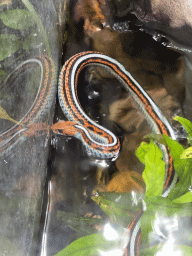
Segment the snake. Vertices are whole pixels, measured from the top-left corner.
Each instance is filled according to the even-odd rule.
[[[38,68],[40,71],[40,76],[38,81],[38,85],[36,84],[34,85],[39,87],[38,88],[36,96],[32,104],[28,110],[18,122],[9,129],[4,131],[0,135],[0,154],[4,154],[10,150],[18,141],[21,136],[28,128],[27,128],[30,124],[39,123],[43,121],[43,119],[47,118],[48,113],[47,113],[50,108],[50,104],[53,100],[56,90],[54,82],[55,80],[55,70],[53,60],[45,54],[40,56],[39,56],[23,61],[19,64],[17,66],[7,77],[4,81],[0,88],[5,88],[12,84],[26,69],[30,69],[32,67]]]
[[[125,68],[123,65],[116,60],[99,52],[88,51],[78,53],[67,60],[63,66],[60,73],[58,87],[58,97],[61,108],[68,121],[68,128],[62,134],[73,136],[81,140],[89,156],[105,160],[110,159],[113,161],[117,159],[120,149],[120,143],[118,138],[114,134],[91,119],[85,112],[82,107],[78,98],[77,90],[78,86],[78,77],[83,68],[89,65],[93,65],[101,67],[108,71],[112,75],[119,80],[122,85],[132,98],[145,117],[152,131],[157,134],[165,134],[175,140],[176,137],[173,129],[166,118],[156,104],[142,87]],[[176,184],[177,178],[173,165],[173,160],[168,147],[164,145],[160,146],[163,153],[163,157],[166,164],[166,173],[164,187],[162,196],[166,197],[169,193],[171,188]],[[125,255],[134,256],[138,255],[139,242],[141,234],[140,225],[141,217],[143,212],[142,210],[128,227],[130,231],[130,240]]]

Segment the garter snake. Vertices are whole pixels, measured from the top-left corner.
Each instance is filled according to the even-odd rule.
[[[78,81],[78,76],[83,68],[88,65],[95,65],[100,66],[106,69],[121,82],[122,86],[128,91],[142,113],[145,117],[152,131],[158,134],[164,134],[171,137],[172,139],[176,139],[173,129],[158,107],[141,86],[124,67],[122,64],[108,56],[100,53],[89,51],[91,52],[84,52],[76,54],[66,61],[61,71],[59,80],[58,93],[59,101],[63,112],[69,121],[68,122],[68,130],[63,132],[63,134],[74,136],[81,140],[85,147],[88,154],[101,159],[110,159],[115,160],[118,156],[120,148],[120,142],[113,133],[99,125],[88,117],[83,110],[78,99],[77,91]],[[163,152],[166,165],[166,173],[164,189],[162,196],[167,196],[171,188],[176,182],[177,178],[173,166],[173,161],[168,148],[162,144],[161,148]],[[141,212],[129,226],[131,236],[127,250],[126,255],[133,256],[138,255],[138,250],[140,234],[140,219],[143,213]]]
[[[25,72],[25,70],[30,70],[31,67],[39,68],[40,74],[38,81],[38,85],[36,84],[38,87],[36,95],[34,100],[31,106],[18,122],[18,123],[14,125],[10,128],[4,131],[0,135],[0,154],[4,153],[12,147],[17,141],[23,132],[27,130],[27,126],[34,123],[38,123],[42,122],[42,119],[46,114],[49,108],[50,102],[52,102],[53,95],[55,91],[54,80],[55,76],[54,65],[52,59],[45,55],[41,55],[43,56],[38,56],[27,60],[20,63],[7,77],[1,86],[1,88],[6,87],[13,83],[14,79],[18,79],[22,72]],[[24,92],[20,91],[21,95]],[[33,73],[32,76],[37,74]],[[17,85],[19,89],[19,84],[17,84]]]

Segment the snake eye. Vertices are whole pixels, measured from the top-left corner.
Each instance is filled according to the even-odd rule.
[[[92,131],[94,131],[94,128],[90,126],[87,127],[87,128]]]
[[[63,130],[62,129],[58,129],[58,132],[62,134],[63,134]]]

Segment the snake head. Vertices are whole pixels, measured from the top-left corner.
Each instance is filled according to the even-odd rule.
[[[69,136],[75,136],[76,132],[77,134],[77,129],[75,127],[76,123],[71,121],[60,121],[56,123],[51,126],[51,130],[56,133],[57,133]]]

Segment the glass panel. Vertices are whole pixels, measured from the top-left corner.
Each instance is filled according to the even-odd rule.
[[[39,255],[41,251],[42,234],[44,226],[44,212],[42,211],[43,199],[46,206],[46,190],[44,191],[47,180],[48,160],[51,133],[50,126],[53,121],[56,93],[57,88],[56,79],[59,70],[62,42],[61,37],[61,33],[64,27],[66,16],[66,5],[65,1],[37,1],[20,0],[16,1],[1,1],[0,6],[0,43],[1,47],[0,54],[0,153],[0,170],[1,174],[0,183],[0,202],[1,206],[0,219],[0,255]]]
[[[168,251],[170,255],[184,255],[187,251],[191,252],[191,238],[187,237],[187,232],[191,231],[191,218],[188,210],[191,209],[190,193],[191,189],[191,177],[189,172],[186,179],[179,173],[181,182],[176,185],[177,179],[173,171],[173,167],[180,170],[190,171],[190,159],[186,160],[187,168],[178,160],[184,147],[189,147],[185,130],[181,124],[172,118],[176,115],[187,117],[185,105],[188,96],[188,119],[191,112],[190,93],[186,96],[186,88],[188,84],[186,77],[190,77],[190,63],[186,68],[186,59],[191,55],[185,50],[191,47],[184,34],[182,38],[181,27],[175,28],[175,20],[182,17],[170,11],[178,7],[176,3],[171,9],[165,6],[171,1],[92,1],[70,2],[67,24],[68,37],[64,49],[63,63],[68,60],[63,70],[59,95],[61,108],[57,105],[55,122],[62,120],[66,120],[78,122],[78,127],[66,123],[53,129],[55,133],[64,133],[65,135],[53,135],[51,164],[53,168],[49,183],[50,206],[48,210],[44,252],[50,255],[66,255],[70,252],[79,255],[81,250],[83,255],[161,255]],[[93,142],[106,143],[103,131],[97,130],[99,124],[110,130],[120,139],[121,151],[116,161],[102,160],[104,150],[99,145],[95,154]],[[144,139],[151,132],[169,135],[174,141],[167,139],[172,158],[161,142],[166,143],[165,138],[153,134]],[[108,57],[88,53],[82,54],[83,51],[91,51],[100,52]],[[145,141],[139,152],[136,157],[135,152],[143,140]],[[160,5],[159,9],[151,9],[156,2]],[[130,74],[124,73],[124,68],[113,59],[121,63]],[[88,62],[95,62],[83,68]],[[160,141],[160,150],[156,141]],[[180,1],[178,6],[185,6]],[[89,120],[95,121],[94,126]],[[172,166],[172,160],[177,163]],[[187,32],[186,25],[183,31]]]
[[[67,1],[63,0],[5,0],[0,3],[0,171],[0,255],[39,255],[43,256],[62,255],[113,255],[117,256],[158,255],[192,255],[191,218],[192,201],[191,192],[191,138],[192,124],[184,118],[191,120],[191,19],[190,14],[191,4],[183,1],[88,0]],[[60,64],[65,64],[62,70]],[[180,116],[173,120],[176,115]]]

